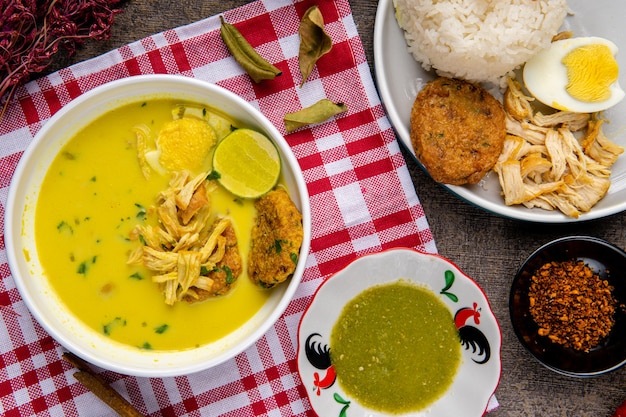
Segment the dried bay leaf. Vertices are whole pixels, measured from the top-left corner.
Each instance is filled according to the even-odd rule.
[[[315,5],[309,8],[304,14],[299,27],[300,44],[299,49],[299,64],[302,77],[301,86],[303,85],[309,76],[320,57],[329,52],[332,47],[332,40],[328,34],[324,31],[324,20],[318,6]]]
[[[335,103],[328,99],[321,99],[321,100],[310,106],[293,113],[287,113],[284,117],[285,128],[288,133],[292,132],[301,127],[311,124],[320,123],[335,115],[348,111],[347,106],[343,103]]]
[[[243,36],[235,26],[226,22],[222,16],[220,16],[221,25],[220,28],[220,34],[227,47],[235,59],[240,65],[257,84],[266,79],[270,80],[282,74],[280,70],[266,60],[259,54],[256,51]]]

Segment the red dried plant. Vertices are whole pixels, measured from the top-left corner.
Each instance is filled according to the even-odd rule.
[[[16,88],[30,79],[31,75],[42,72],[51,62],[53,55],[57,53],[60,46],[64,47],[70,56],[75,52],[77,46],[83,43],[86,39],[101,40],[109,38],[114,16],[122,10],[112,8],[121,0],[53,0],[49,1],[33,0],[0,0],[0,103],[2,107],[0,114],[0,120]]]

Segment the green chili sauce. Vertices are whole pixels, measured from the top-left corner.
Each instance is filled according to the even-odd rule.
[[[430,290],[400,280],[396,282],[372,287],[359,294],[345,306],[331,333],[330,344],[330,355],[336,371],[338,382],[348,396],[352,397],[365,407],[386,413],[397,414],[421,410],[436,401],[451,386],[461,360],[461,346],[452,315],[445,305]]]

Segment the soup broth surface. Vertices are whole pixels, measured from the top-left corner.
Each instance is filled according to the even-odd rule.
[[[152,174],[148,181],[139,168],[134,127],[140,122],[157,132],[161,126],[172,119],[172,109],[179,105],[180,101],[160,99],[144,102],[130,103],[107,113],[84,128],[65,145],[50,167],[42,184],[36,207],[35,222],[37,253],[45,274],[57,294],[73,314],[94,330],[118,342],[143,349],[180,350],[192,348],[213,342],[232,332],[252,317],[262,306],[272,292],[255,287],[247,275],[245,265],[248,254],[251,230],[255,213],[252,201],[238,199],[220,187],[211,194],[212,211],[231,218],[238,238],[240,254],[244,262],[244,270],[229,294],[197,303],[179,302],[172,306],[165,305],[161,290],[151,279],[151,272],[140,266],[127,266],[128,255],[140,243],[129,239],[130,233],[144,217],[146,208],[154,205],[157,194],[168,187],[169,175]]]

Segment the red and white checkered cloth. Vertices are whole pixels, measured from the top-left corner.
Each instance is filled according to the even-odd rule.
[[[96,58],[75,65],[32,82],[19,89],[0,124],[0,228],[4,229],[3,219],[11,177],[22,154],[42,125],[61,107],[84,92],[109,81],[139,74],[160,73],[179,74],[212,82],[233,91],[257,107],[284,133],[283,114],[305,107],[324,97],[347,104],[349,111],[320,125],[285,135],[303,170],[310,195],[313,215],[311,248],[303,281],[283,316],[257,343],[232,360],[214,368],[188,376],[158,379],[131,377],[101,370],[100,374],[141,412],[151,416],[315,416],[296,368],[297,327],[303,311],[321,282],[360,255],[402,245],[436,253],[435,244],[393,131],[379,100],[347,0],[317,0],[334,45],[330,53],[321,58],[302,89],[298,63],[298,28],[301,17],[313,1],[260,0],[223,13],[226,20],[236,26],[260,53],[284,72],[273,81],[254,84],[233,59],[220,38],[218,15],[143,39]],[[9,270],[3,239],[0,245],[0,416],[110,416],[112,411],[74,379],[72,367],[61,359],[63,349],[34,321],[20,297]]]

